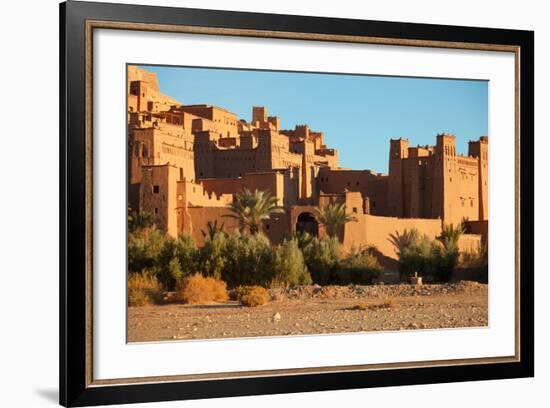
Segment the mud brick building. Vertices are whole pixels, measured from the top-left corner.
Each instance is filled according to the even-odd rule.
[[[266,107],[252,106],[250,122],[223,108],[206,104],[186,105],[161,93],[155,73],[131,66],[128,70],[128,193],[129,207],[151,213],[159,228],[174,237],[184,233],[191,234],[199,245],[204,241],[200,230],[205,230],[208,221],[224,222],[226,230],[237,228],[232,219],[223,216],[228,214],[227,206],[243,188],[269,190],[286,212],[264,222],[264,231],[273,244],[280,242],[286,234],[300,230],[323,234],[313,216],[315,209],[332,202],[344,202],[347,211],[354,213],[358,222],[348,223],[341,232],[340,237],[346,248],[374,245],[386,256],[395,256],[387,238],[390,233],[415,227],[433,238],[440,233],[443,224],[471,223],[472,231],[487,231],[488,209],[488,139],[485,135],[469,143],[467,156],[457,154],[455,136],[443,133],[436,135],[434,146],[410,146],[408,139],[389,140],[389,174],[382,174],[367,170],[351,170],[338,167],[338,151],[325,145],[323,133],[300,124],[291,129],[281,129],[279,116],[269,116]],[[463,247],[474,247],[481,239],[480,234],[465,234],[462,239]]]

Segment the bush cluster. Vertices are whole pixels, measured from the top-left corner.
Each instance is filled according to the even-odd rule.
[[[349,284],[369,284],[379,277],[383,270],[378,260],[372,253],[370,249],[354,250],[348,256],[343,256],[340,243],[336,237],[318,238],[305,233],[300,233],[296,239],[303,253],[307,269],[310,271],[313,282],[321,285],[334,284],[344,285]]]
[[[260,286],[241,286],[235,289],[236,300],[240,302],[243,305],[249,307],[256,307],[265,304],[269,301],[269,295],[268,291],[264,288]]]
[[[477,280],[483,283],[488,283],[488,248],[487,243],[481,242],[476,249],[461,253],[458,262],[458,267],[464,270],[468,270],[475,280]]]
[[[195,273],[183,279],[178,285],[178,296],[183,302],[191,304],[201,304],[205,303],[225,301],[228,299],[228,295],[225,282],[218,278],[209,277],[205,277],[198,273]]]
[[[287,238],[278,246],[272,247],[267,238],[261,234],[244,234],[237,232],[229,234],[219,231],[205,235],[205,245],[198,249],[190,235],[183,235],[175,239],[164,236],[154,225],[130,230],[128,242],[128,267],[130,272],[139,273],[146,271],[157,279],[158,284],[167,291],[182,290],[184,282],[188,286],[196,283],[198,278],[191,282],[188,278],[199,272],[202,277],[223,281],[231,288],[242,286],[284,287],[316,283],[324,285],[329,284],[368,284],[379,275],[382,269],[376,258],[368,251],[355,251],[346,257],[342,256],[341,245],[336,237],[319,239],[306,233]]]
[[[355,251],[349,256],[341,261],[339,265],[339,269],[337,275],[338,283],[342,285],[347,284],[370,284],[381,275],[383,269],[376,257],[371,254],[369,250],[365,250],[361,251]]]
[[[162,299],[162,286],[154,275],[145,271],[142,273],[130,273],[128,277],[128,306],[145,306],[145,305],[161,303]]]
[[[447,282],[451,279],[453,271],[456,266],[460,255],[458,243],[459,238],[462,233],[462,229],[449,225],[444,227],[441,235],[435,240],[431,240],[428,236],[420,234],[417,229],[406,230],[401,234],[397,232],[390,236],[390,240],[396,248],[399,262],[399,270],[401,278],[405,279],[416,274],[439,282]]]

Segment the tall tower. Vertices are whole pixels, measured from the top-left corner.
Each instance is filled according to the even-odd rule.
[[[455,136],[447,133],[437,134],[436,141],[436,159],[437,167],[433,189],[433,207],[445,223],[452,223],[456,224],[461,221],[453,217],[458,214],[459,208],[453,208],[459,200],[460,190],[459,179],[455,176],[456,168],[456,143]]]
[[[399,217],[403,217],[404,212],[403,175],[403,159],[407,159],[408,155],[409,142],[407,139],[399,138],[399,139],[390,139],[389,170],[388,203],[389,213],[394,216]]]
[[[456,156],[456,143],[455,136],[447,133],[437,134],[436,141],[436,152],[443,155],[448,158]]]
[[[259,106],[253,106],[252,115],[252,121],[262,123],[267,122],[268,116],[267,110],[265,107]]]
[[[488,220],[488,136],[481,136],[478,141],[469,141],[469,156],[476,157],[478,160],[478,179],[479,191],[478,195],[479,209],[479,220]]]
[[[149,88],[147,83],[143,81],[132,81],[130,84],[130,94],[137,96],[137,111],[140,112],[147,111],[148,109],[149,92]]]

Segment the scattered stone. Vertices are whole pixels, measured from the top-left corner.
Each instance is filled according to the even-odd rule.
[[[487,305],[487,285],[470,282],[459,282],[444,284],[425,283],[422,287],[404,284],[331,286],[322,287],[317,285],[270,289],[281,296],[281,300],[261,309],[245,309],[238,307],[237,302],[228,302],[230,307],[210,309],[178,304],[128,309],[128,334],[130,342],[167,339],[176,340],[268,336],[280,336],[285,334],[306,335],[326,333],[367,332],[382,330],[407,330],[486,326],[488,322]]]

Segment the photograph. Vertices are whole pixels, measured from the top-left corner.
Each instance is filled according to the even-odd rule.
[[[314,72],[162,65],[134,62],[126,64],[127,94],[127,135],[110,134],[113,145],[126,137],[127,188],[127,343],[281,336],[305,336],[384,331],[436,330],[489,327],[489,236],[489,81],[477,79],[390,76],[335,72]]]

